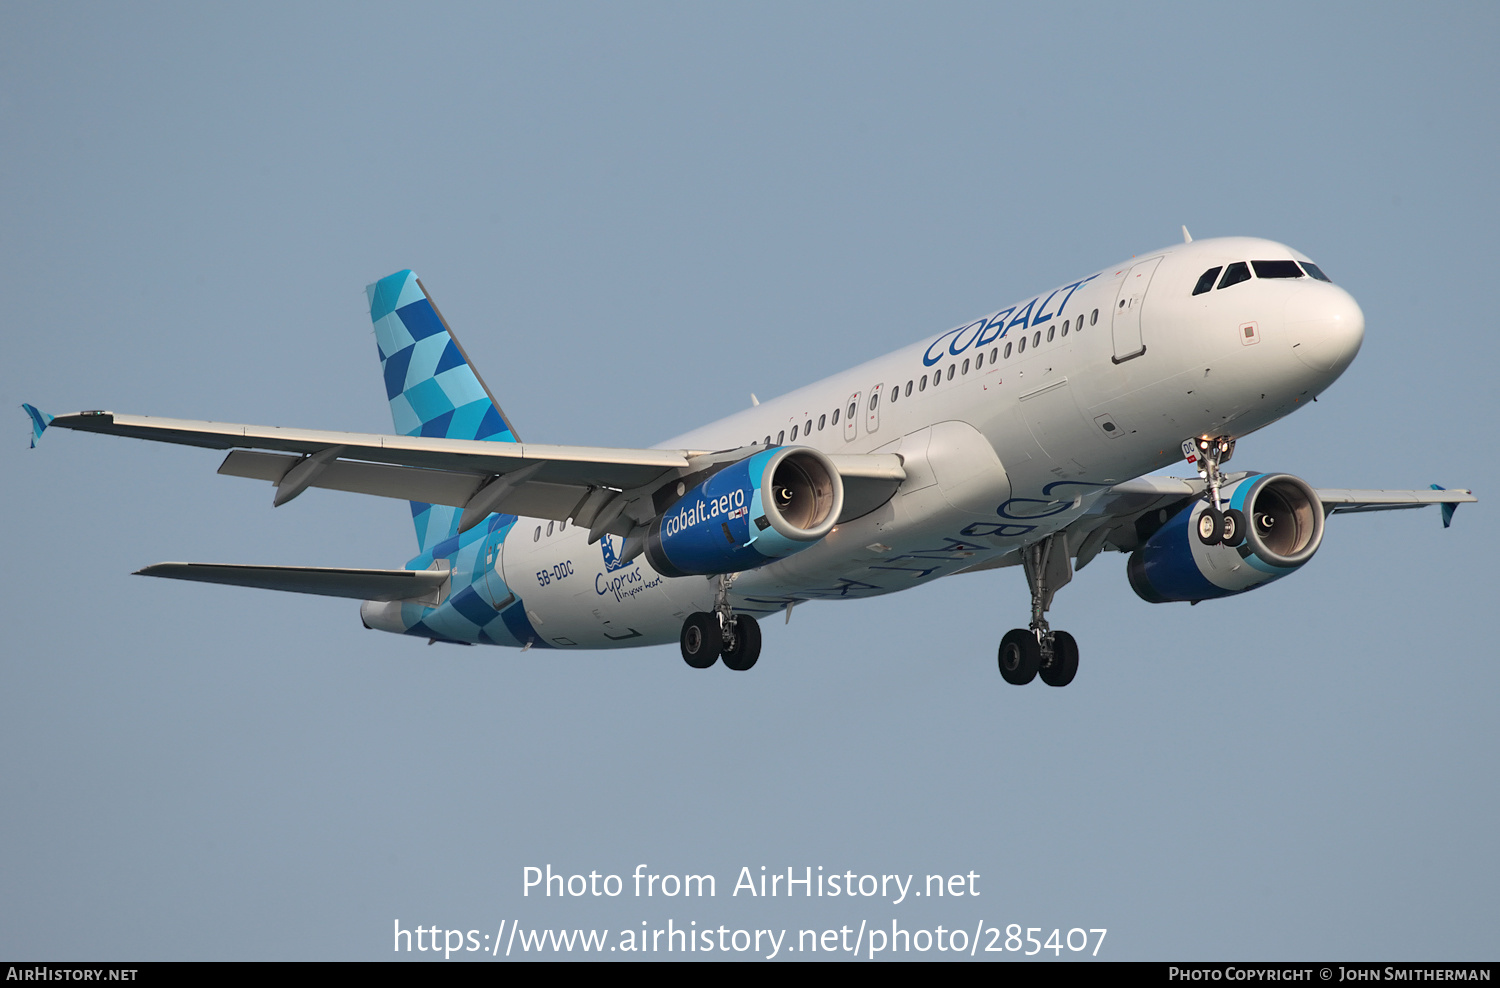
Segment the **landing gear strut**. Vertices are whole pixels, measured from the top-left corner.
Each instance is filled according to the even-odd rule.
[[[1032,619],[1028,629],[1013,629],[1004,636],[999,649],[998,662],[1000,673],[1007,683],[1024,686],[1038,676],[1049,686],[1059,687],[1068,685],[1076,675],[1079,654],[1076,640],[1066,632],[1051,630],[1045,616],[1056,591],[1072,579],[1072,568],[1066,537],[1060,532],[1022,549],[1022,561],[1032,599]]]
[[[748,615],[735,615],[729,600],[729,591],[735,580],[735,575],[718,576],[713,612],[694,612],[685,619],[680,638],[682,656],[690,667],[703,669],[711,666],[721,656],[726,667],[736,671],[746,671],[755,665],[761,649],[761,634],[757,621]]]
[[[1238,509],[1224,509],[1220,493],[1223,481],[1220,466],[1232,457],[1236,441],[1228,437],[1211,438],[1189,438],[1182,443],[1183,453],[1188,462],[1195,465],[1199,476],[1207,483],[1204,495],[1207,505],[1197,518],[1196,529],[1199,540],[1206,545],[1222,544],[1235,548],[1244,542],[1246,519]]]

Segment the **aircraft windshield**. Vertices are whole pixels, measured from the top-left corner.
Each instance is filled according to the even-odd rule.
[[[1204,271],[1197,281],[1192,292],[1194,296],[1205,294],[1214,288],[1217,279],[1217,288],[1223,289],[1251,279],[1253,268],[1254,276],[1261,279],[1299,279],[1306,276],[1328,283],[1332,282],[1316,264],[1291,260],[1255,260],[1248,262],[1235,262],[1226,266],[1216,266]]]
[[[1303,273],[1294,260],[1256,260],[1251,262],[1255,272],[1256,277],[1264,279],[1292,279],[1304,277]]]

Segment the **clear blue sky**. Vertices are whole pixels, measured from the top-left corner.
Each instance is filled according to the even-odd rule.
[[[800,928],[869,923],[1107,927],[1111,959],[1494,959],[1500,866],[1497,847],[1494,491],[1497,78],[1494,4],[1045,5],[723,4],[142,6],[11,3],[0,24],[0,259],[11,276],[0,389],[14,411],[0,461],[9,531],[0,596],[0,957],[385,959],[393,922],[491,930],[501,922],[621,929],[665,923]],[[1129,591],[1121,555],[1101,556],[1058,596],[1052,620],[1081,641],[1082,671],[1068,690],[1006,688],[994,668],[998,638],[1028,614],[1020,572],[974,574],[869,603],[807,605],[767,635],[753,674],[691,673],[672,648],[574,656],[432,646],[361,629],[354,603],[134,578],[131,571],[162,559],[397,567],[415,551],[404,504],[317,490],[273,512],[267,485],[215,476],[216,453],[58,432],[32,452],[20,403],[307,427],[389,431],[362,286],[401,267],[418,270],[524,437],[541,442],[644,446],[1089,271],[1176,240],[1183,223],[1197,236],[1264,235],[1305,251],[1361,302],[1369,325],[1362,355],[1319,403],[1240,443],[1235,465],[1293,472],[1323,487],[1471,486],[1482,497],[1443,532],[1435,510],[1333,519],[1318,557],[1293,578],[1226,602],[1148,606]],[[980,899],[747,901],[727,895],[741,866],[877,873],[980,873]],[[521,898],[523,866],[627,874],[643,861],[654,871],[716,874],[721,894],[701,903]]]

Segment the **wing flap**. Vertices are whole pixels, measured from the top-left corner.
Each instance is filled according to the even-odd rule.
[[[339,460],[325,466],[307,486],[464,508],[489,479],[488,475],[356,461]],[[556,520],[570,519],[590,490],[589,486],[530,481],[519,484],[503,496],[494,508],[510,514]],[[302,458],[291,455],[238,450],[231,452],[217,471],[222,475],[262,480],[278,484]]]
[[[474,473],[409,467],[390,464],[343,460],[338,460],[324,467],[308,486],[420,502],[461,506],[477,491],[488,476]],[[236,450],[229,453],[217,471],[222,475],[262,480],[278,484],[302,458],[293,455]]]
[[[320,595],[384,601],[411,600],[439,593],[450,576],[446,570],[398,570],[165,562],[142,568],[137,575]]]

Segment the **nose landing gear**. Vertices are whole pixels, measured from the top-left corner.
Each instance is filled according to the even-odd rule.
[[[1038,676],[1049,686],[1060,687],[1068,685],[1077,674],[1079,654],[1076,639],[1067,632],[1051,630],[1045,616],[1056,590],[1072,580],[1072,569],[1066,538],[1060,532],[1022,549],[1022,561],[1032,599],[1032,619],[1028,629],[1012,629],[1003,637],[998,654],[999,671],[1006,682],[1015,685],[1025,685]]]
[[[714,608],[713,612],[694,612],[685,619],[680,638],[681,654],[691,668],[706,669],[722,656],[725,667],[737,671],[747,671],[756,664],[761,648],[761,633],[757,621],[748,615],[735,615],[729,602],[729,590],[735,579],[734,575],[718,577]]]
[[[1220,495],[1223,480],[1220,466],[1232,457],[1236,440],[1226,437],[1212,438],[1191,438],[1183,441],[1182,448],[1185,459],[1196,467],[1198,473],[1207,486],[1204,496],[1209,504],[1198,517],[1196,528],[1198,538],[1205,545],[1223,544],[1232,548],[1241,545],[1245,539],[1246,517],[1237,509],[1224,509]]]

